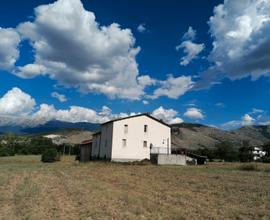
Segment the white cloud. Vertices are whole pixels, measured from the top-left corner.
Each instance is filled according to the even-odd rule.
[[[130,29],[121,28],[119,24],[113,23],[107,26],[103,26],[98,23],[93,12],[85,10],[80,0],[58,0],[53,3],[39,6],[35,10],[35,15],[32,21],[25,22],[18,25],[16,29],[0,29],[0,35],[2,38],[0,44],[4,44],[4,50],[0,50],[0,68],[10,68],[10,72],[22,78],[32,78],[42,75],[46,75],[57,82],[57,84],[68,88],[72,87],[76,88],[83,93],[100,93],[104,94],[110,98],[117,98],[135,100],[139,100],[150,96],[145,93],[146,87],[155,86],[153,98],[157,98],[161,96],[165,96],[176,99],[190,89],[193,83],[190,77],[183,76],[175,78],[171,75],[166,81],[161,81],[152,78],[148,75],[140,75],[139,72],[136,57],[140,50],[135,43],[135,39]],[[34,59],[33,63],[28,63],[22,66],[14,66],[15,63],[19,56],[18,45],[21,39],[29,42],[34,52]],[[191,38],[195,33],[193,29],[189,29],[188,34]]]
[[[18,88],[14,87],[0,98],[0,115],[2,116],[9,115],[13,116],[14,115],[25,115],[32,112],[36,103],[34,99],[29,95],[25,93]]]
[[[105,106],[99,111],[89,108],[78,106],[71,106],[67,109],[56,109],[54,105],[49,105],[45,103],[37,106],[35,101],[30,95],[25,93],[18,88],[13,88],[5,94],[0,99],[0,126],[11,125],[15,126],[34,127],[38,125],[44,124],[49,121],[54,120],[64,121],[69,122],[80,122],[99,123],[103,123],[112,119],[124,117],[131,115],[141,114],[137,112],[125,113],[123,112],[114,114],[109,107]],[[175,123],[181,123],[183,120],[177,116],[178,112],[172,109],[164,109],[162,106],[157,109],[155,109],[152,113],[153,116],[166,122],[170,124]]]
[[[144,33],[146,30],[145,24],[143,23],[141,24],[139,24],[137,28],[137,31],[141,33]]]
[[[177,50],[183,49],[183,51],[186,55],[181,58],[180,64],[185,66],[189,64],[193,59],[197,58],[198,54],[205,48],[204,44],[198,44],[193,42],[196,36],[196,31],[191,27],[189,27],[188,31],[184,34],[182,39],[184,40],[180,45],[176,46],[176,50],[179,51]]]
[[[181,58],[180,64],[184,66],[188,65],[193,59],[197,58],[197,56],[204,48],[204,44],[198,44],[191,42],[193,41],[188,40],[183,42],[175,48],[178,50],[183,49],[183,51],[186,55]]]
[[[43,74],[45,75],[46,70],[45,66],[38,64],[27,64],[27,65],[20,67],[16,68],[18,69],[13,72],[16,74],[16,75],[21,77],[22,78],[32,78],[37,76],[41,74]]]
[[[228,129],[229,129],[245,126],[252,125],[256,123],[256,122],[257,121],[248,114],[244,114],[246,115],[242,116],[241,120],[237,121],[237,120],[230,121],[223,124],[222,127]]]
[[[156,109],[152,112],[152,116],[161,120],[162,120],[167,123],[170,124],[182,123],[184,121],[181,118],[177,117],[178,113],[178,112],[172,109],[164,109],[161,105],[160,107]]]
[[[205,116],[203,114],[201,109],[195,108],[188,108],[186,112],[185,111],[184,116],[189,118],[192,119],[197,120],[201,120],[205,118]]]
[[[256,119],[256,124],[261,125],[270,125],[270,116],[269,116],[264,113],[265,114],[258,115]]]
[[[57,99],[61,102],[66,102],[67,100],[66,96],[63,94],[61,94],[57,92],[52,92],[51,95],[52,97]]]
[[[215,104],[216,107],[221,108],[225,108],[225,104],[221,102],[219,102]]]
[[[5,29],[0,27],[0,68],[6,70],[12,69],[13,68],[15,63],[19,56],[19,52],[18,48],[20,41],[20,37],[18,33],[14,29],[10,28]]]
[[[215,81],[219,81],[226,77],[230,78],[231,80],[240,79],[249,76],[254,80],[263,75],[269,75],[270,71],[270,18],[270,0],[259,0],[255,1],[251,0],[227,0],[223,3],[215,7],[213,16],[209,19],[210,32],[214,40],[213,43],[213,49],[209,56],[209,60],[214,64],[206,72],[202,74],[202,87],[211,85]]]
[[[159,82],[161,85],[160,87],[155,90],[154,89],[153,95],[150,95],[149,98],[154,99],[158,98],[162,96],[166,96],[173,99],[177,99],[178,98],[184,94],[192,88],[194,84],[191,77],[189,76],[182,76],[174,78],[174,76],[170,75],[169,74],[167,80],[163,81],[159,81]]]
[[[138,77],[138,81],[139,85],[143,86],[144,87],[154,85],[157,83],[157,80],[156,80],[152,78],[148,75],[143,75]]]
[[[142,101],[144,105],[148,105],[149,103],[149,101],[145,100]]]
[[[86,93],[102,93],[112,98],[139,99],[144,93],[144,87],[138,84],[137,78],[139,74],[136,56],[139,52],[141,48],[135,46],[135,39],[130,29],[122,29],[119,24],[114,23],[107,26],[101,26],[96,20],[94,13],[85,10],[80,0],[59,0],[51,4],[43,5],[35,8],[35,18],[33,22],[29,22],[21,23],[17,29],[24,39],[29,40],[35,51],[35,62],[19,67],[15,72],[16,75],[24,78],[33,77],[40,75],[46,75],[55,80],[60,84],[69,87],[75,87]]]
[[[182,38],[184,40],[195,40],[196,34],[197,34],[196,30],[195,30],[190,26],[189,25],[188,31],[185,33],[184,34]]]
[[[250,114],[251,115],[264,113],[265,111],[261,109],[253,108],[252,107],[252,111],[247,114]]]

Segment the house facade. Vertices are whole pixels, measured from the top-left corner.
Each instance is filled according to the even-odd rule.
[[[112,161],[124,162],[127,161],[137,161],[145,159],[150,159],[150,153],[163,154],[171,154],[171,131],[170,126],[163,122],[153,117],[148,114],[141,114],[124,118],[116,119],[105,123],[101,125],[101,131],[93,135],[92,152],[92,158],[108,159]]]

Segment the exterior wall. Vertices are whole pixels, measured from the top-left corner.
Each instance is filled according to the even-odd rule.
[[[88,162],[90,160],[91,156],[91,152],[92,144],[86,144],[88,145],[84,144],[86,145],[81,145],[80,148],[80,162]]]
[[[173,155],[175,154],[168,155],[160,154],[158,155],[157,156],[157,164],[160,165],[186,165],[186,161],[187,161],[186,155]]]
[[[144,115],[132,118],[129,118],[113,122],[113,135],[112,150],[111,159],[114,161],[133,161],[146,159],[150,159],[150,144],[154,148],[159,148],[162,152],[170,154],[171,152],[171,136],[170,127],[166,126],[159,122]],[[144,132],[144,125],[148,125],[147,132]],[[125,125],[128,125],[128,129],[127,133],[125,133]],[[126,146],[123,146],[123,139],[126,139]],[[147,141],[147,145],[148,146],[144,147],[144,141]]]
[[[100,132],[99,134],[95,134],[93,135],[92,150],[92,158],[94,159],[98,158],[99,153],[100,141],[100,136],[101,138]]]
[[[112,140],[113,128],[113,123],[109,123],[101,126],[101,133],[93,136],[93,143],[92,152],[93,158],[107,159],[111,159]]]

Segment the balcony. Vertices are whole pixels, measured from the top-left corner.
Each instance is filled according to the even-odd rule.
[[[166,155],[171,154],[170,149],[166,147],[151,147],[150,150],[150,154],[168,154]]]

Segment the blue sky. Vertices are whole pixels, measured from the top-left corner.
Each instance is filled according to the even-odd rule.
[[[23,124],[31,126],[51,120],[102,122],[112,118],[142,112],[150,112],[155,116],[169,123],[183,122],[195,122],[230,129],[246,125],[259,124],[268,124],[270,120],[268,115],[270,92],[269,86],[270,54],[270,2],[261,0],[253,1],[197,1],[193,0],[185,1],[144,1],[60,0],[56,1],[38,0],[34,1],[2,0],[0,11],[0,124]]]

